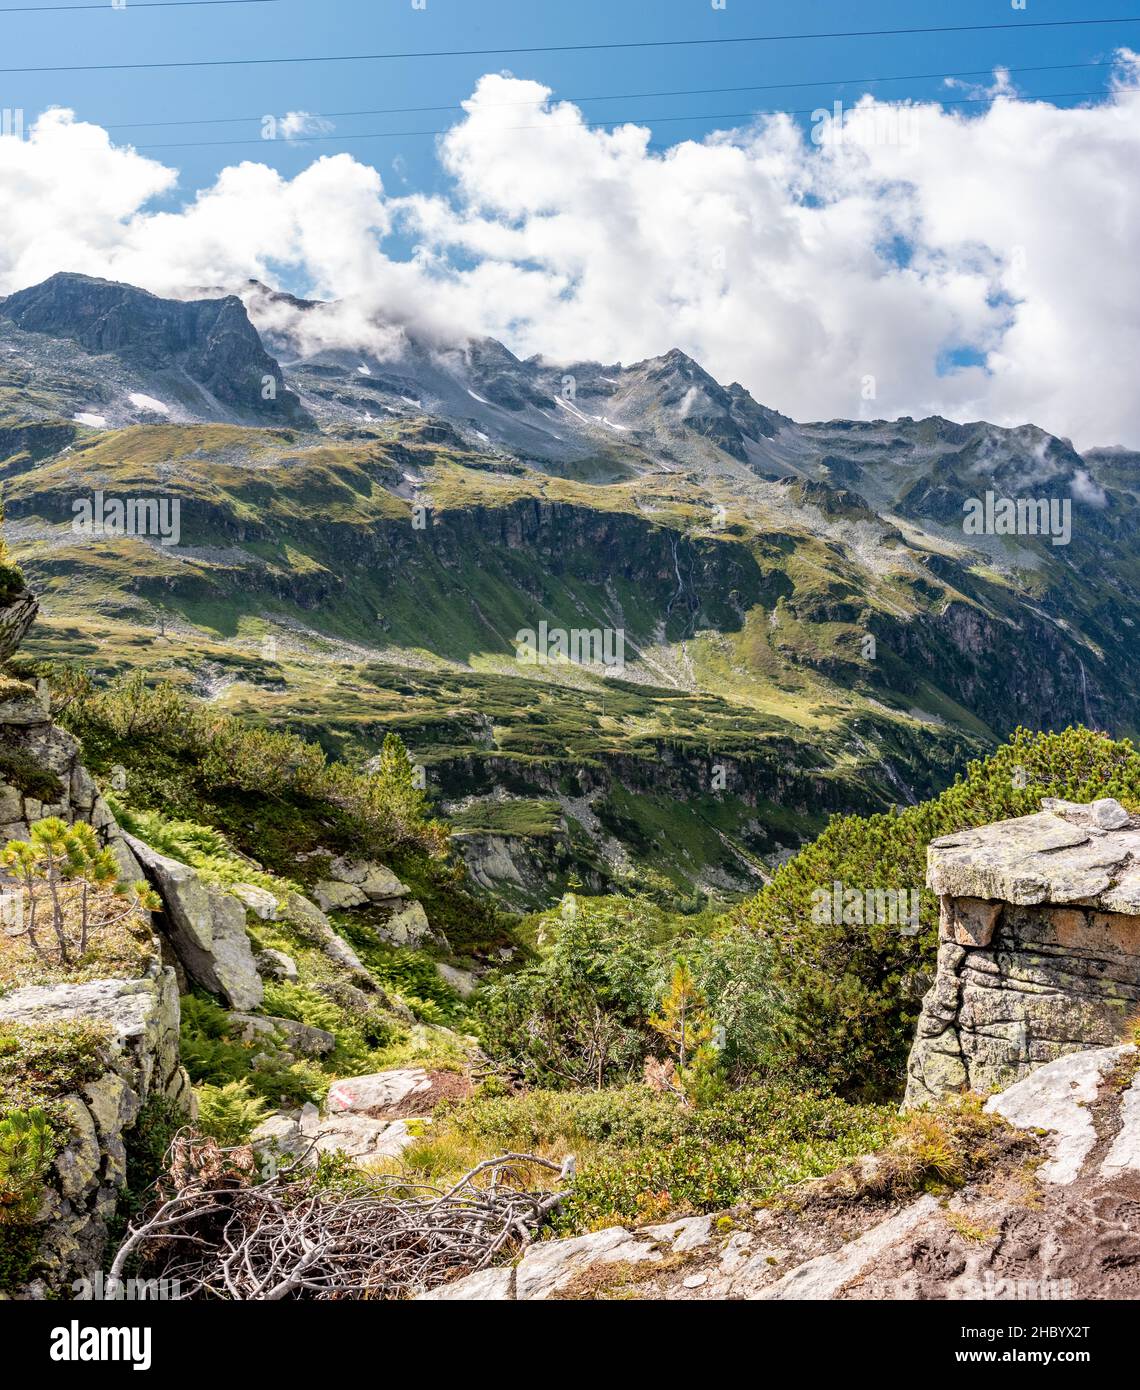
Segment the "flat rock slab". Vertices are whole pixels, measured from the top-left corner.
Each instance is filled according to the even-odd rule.
[[[326,1107],[329,1114],[348,1113],[364,1114],[391,1109],[412,1095],[431,1090],[432,1082],[427,1072],[419,1068],[402,1068],[364,1076],[348,1078],[334,1082],[328,1093]]]
[[[477,1272],[460,1279],[418,1295],[416,1301],[508,1301],[514,1299],[514,1270],[509,1267],[498,1267]]]
[[[405,1121],[382,1121],[363,1116],[343,1115],[322,1120],[314,1136],[317,1153],[342,1153],[359,1165],[365,1165],[379,1159],[398,1157],[414,1140]]]
[[[1130,1045],[1095,1049],[1073,1053],[1041,1067],[986,1103],[986,1112],[1000,1115],[1017,1128],[1051,1131],[1051,1159],[1041,1167],[1039,1175],[1045,1182],[1068,1185],[1077,1179],[1098,1138],[1090,1107],[1097,1099],[1104,1077],[1126,1055],[1135,1051]]]
[[[523,1301],[541,1301],[567,1286],[582,1271],[597,1263],[614,1264],[660,1261],[663,1257],[652,1241],[640,1239],[624,1227],[613,1227],[571,1239],[540,1242],[529,1247],[515,1270],[516,1299]]]
[[[762,1289],[753,1296],[756,1300],[770,1301],[830,1299],[847,1283],[869,1266],[876,1257],[902,1240],[923,1221],[937,1210],[937,1202],[932,1196],[924,1196],[892,1217],[878,1224],[856,1239],[830,1253],[821,1255],[798,1266],[776,1282]]]
[[[1140,818],[1130,816],[1117,802],[1107,799],[1084,806],[1054,801],[1048,810],[941,837],[930,842],[928,857],[928,886],[943,897],[999,900],[1017,905],[1079,904],[1113,912],[1140,914]]]

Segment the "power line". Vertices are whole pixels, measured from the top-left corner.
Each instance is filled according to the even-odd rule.
[[[796,33],[691,39],[657,40],[445,50],[431,50],[384,53],[331,55],[310,55],[270,58],[221,59],[0,68],[2,74],[146,70],[163,69],[323,63],[454,57],[513,56],[544,53],[602,51],[749,44],[805,40],[872,37],[1068,27],[1084,27],[1113,24],[1140,23],[1140,15],[1114,18],[1093,18],[1046,21],[1017,21],[987,24],[951,25],[887,29]]]
[[[37,13],[100,10],[117,10],[121,11],[156,8],[175,8],[210,5],[230,5],[279,3],[279,0],[129,0],[118,6],[108,0],[100,0],[100,3],[0,6],[0,14],[13,13]]]
[[[753,91],[788,90],[808,87],[915,80],[933,80],[974,76],[990,76],[996,67],[1007,73],[1062,71],[1113,66],[1115,60],[1093,60],[1080,63],[1015,67],[993,63],[988,68],[952,72],[818,79],[796,82],[695,89],[679,89],[584,96],[556,96],[539,101],[488,103],[490,108],[537,107],[549,100],[579,104],[601,101],[718,94]],[[186,118],[178,120],[96,123],[106,130],[221,124],[263,120],[266,112],[253,115],[222,118]],[[436,105],[304,113],[322,119],[394,114],[417,114],[435,111],[459,111],[465,108],[457,103]]]
[[[397,138],[449,134],[450,128],[286,137],[279,141],[255,137],[228,140],[155,143],[130,146],[137,150],[149,150],[250,145],[282,144],[295,148],[318,142],[364,140],[380,138]],[[498,128],[497,133],[535,131],[549,133],[624,124],[658,124],[682,121],[740,121],[766,115],[782,115],[793,116],[812,115],[821,108],[804,108],[796,110],[772,109],[730,113],[712,113],[624,118],[561,126],[547,124]],[[1052,100],[1068,97],[1103,96],[1105,92],[1099,90],[1042,94],[1021,100]],[[997,93],[989,96],[938,101],[939,105],[975,104],[989,102],[1011,94]]]

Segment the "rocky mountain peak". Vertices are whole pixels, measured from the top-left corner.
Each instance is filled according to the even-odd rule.
[[[265,350],[240,298],[233,295],[184,301],[162,298],[138,287],[70,272],[62,272],[0,301],[0,316],[26,333],[70,341],[94,355],[113,355],[129,367],[149,373],[172,373],[191,382],[215,401],[249,416],[298,421],[305,417],[298,398],[287,388],[279,365]]]

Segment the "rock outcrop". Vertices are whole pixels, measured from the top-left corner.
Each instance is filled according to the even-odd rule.
[[[0,1024],[8,1027],[56,1025],[80,1020],[102,1026],[107,1031],[106,1071],[61,1102],[70,1122],[70,1136],[54,1160],[36,1220],[39,1278],[26,1292],[31,1297],[43,1296],[48,1289],[66,1288],[71,1280],[92,1277],[102,1266],[109,1220],[114,1216],[126,1179],[126,1140],[144,1105],[153,1097],[162,1095],[189,1112],[192,1103],[189,1080],[179,1062],[179,998],[173,970],[160,964],[156,956],[147,975],[138,979],[101,979],[84,983],[23,987],[0,998]]]
[[[318,881],[312,891],[316,903],[323,912],[376,909],[373,922],[380,937],[397,946],[419,947],[430,942],[447,948],[448,944],[442,932],[433,928],[421,903],[409,896],[410,890],[390,869],[377,862],[340,856],[330,859],[327,877]],[[311,858],[322,853],[318,851],[306,856]]]
[[[1118,1043],[1125,1021],[1140,1005],[1140,820],[1109,799],[1082,806],[1049,799],[1040,813],[933,840],[929,848],[928,883],[941,900],[940,939],[936,980],[924,1000],[908,1068],[907,1106],[922,1104],[966,1088],[985,1093],[1015,1082],[1037,1067],[1074,1051]]]
[[[431,1108],[432,1077],[421,1068],[404,1068],[336,1081],[328,1092],[325,1117],[311,1103],[294,1113],[281,1112],[264,1120],[251,1137],[263,1165],[303,1159],[312,1165],[323,1154],[340,1153],[360,1167],[399,1156],[416,1138],[405,1118],[389,1113],[397,1109],[415,1109],[415,1097],[424,1097],[426,1110]]]

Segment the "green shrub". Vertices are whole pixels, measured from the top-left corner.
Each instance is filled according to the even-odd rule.
[[[141,1108],[135,1124],[125,1134],[127,1185],[120,1204],[133,1213],[144,1204],[149,1190],[166,1169],[167,1154],[176,1135],[188,1122],[186,1114],[178,1104],[161,1093],[152,1093]]]
[[[39,1207],[47,1171],[56,1149],[55,1136],[47,1115],[40,1107],[10,1112],[0,1119],[0,1224],[20,1225],[29,1222]]]
[[[534,1086],[600,1086],[636,1075],[655,1042],[649,1019],[661,993],[665,972],[663,960],[640,915],[643,910],[637,901],[569,899],[561,913],[548,914],[547,931],[554,939],[540,963],[494,981],[479,996],[475,1005],[481,1039],[490,1058]]]
[[[789,1081],[727,1092],[706,1106],[694,1109],[675,1096],[637,1085],[593,1091],[537,1090],[514,1096],[479,1096],[438,1114],[430,1133],[404,1156],[416,1171],[449,1164],[461,1168],[480,1152],[537,1152],[553,1157],[573,1151],[579,1158],[572,1194],[557,1220],[560,1230],[580,1230],[610,1223],[648,1220],[682,1210],[715,1211],[743,1201],[758,1201],[805,1178],[822,1176],[850,1158],[881,1148],[899,1130],[894,1107],[852,1104]]]
[[[265,983],[263,1005],[264,1012],[272,1015],[293,1020],[334,1033],[343,1026],[343,1013],[328,997],[307,986],[289,981],[276,982],[270,981]]]
[[[255,1094],[269,1102],[282,1105],[297,1105],[321,1099],[331,1079],[312,1063],[275,1057],[271,1043],[261,1035],[252,1044],[233,1038],[228,1014],[215,1001],[199,995],[183,996],[180,1048],[182,1062],[196,1087],[221,1087],[234,1082],[245,1084]]]

